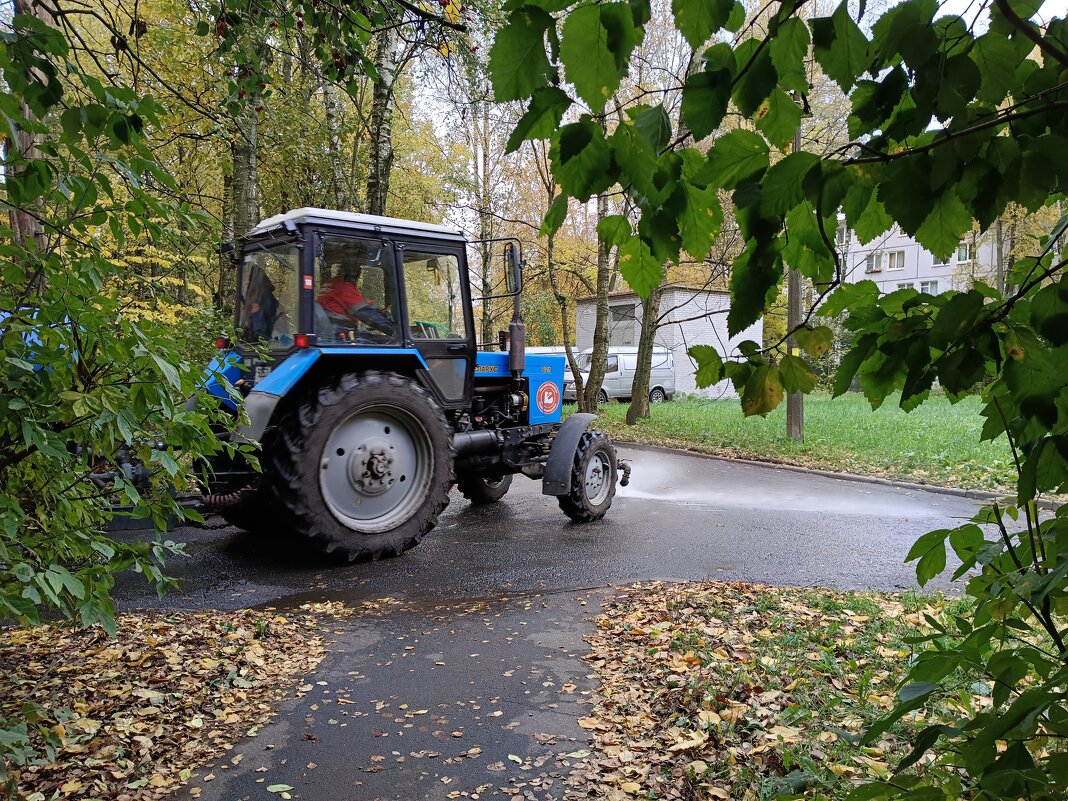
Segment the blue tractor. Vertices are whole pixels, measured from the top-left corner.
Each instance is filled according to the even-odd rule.
[[[222,342],[204,389],[237,414],[236,400],[222,376],[239,391],[249,421],[236,432],[240,440],[261,443],[259,473],[236,458],[213,462],[203,505],[240,527],[258,533],[291,532],[310,540],[317,548],[355,561],[397,555],[417,544],[436,523],[454,484],[472,504],[500,501],[517,473],[542,481],[543,494],[556,496],[563,512],[576,523],[601,519],[610,508],[618,479],[625,485],[630,467],[617,464],[616,451],[606,434],[588,428],[594,415],[574,414],[561,424],[564,359],[561,355],[525,354],[525,333],[519,310],[523,261],[517,240],[495,241],[507,288],[496,298],[471,299],[466,241],[460,232],[443,226],[306,207],[264,220],[238,244],[237,344]],[[478,350],[473,304],[501,301],[511,297],[514,318],[496,350]]]

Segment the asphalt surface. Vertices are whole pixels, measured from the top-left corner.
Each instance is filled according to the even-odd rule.
[[[120,607],[240,608],[295,598],[358,600],[387,596],[418,600],[485,597],[509,593],[601,587],[648,579],[733,579],[781,584],[898,590],[916,588],[913,568],[902,563],[915,538],[931,529],[955,526],[975,512],[980,502],[936,492],[910,490],[654,450],[620,448],[620,456],[633,464],[631,485],[619,489],[612,509],[603,521],[575,526],[559,510],[555,498],[540,495],[541,484],[517,475],[509,494],[495,506],[473,508],[457,492],[439,522],[419,546],[398,558],[372,564],[338,565],[301,549],[301,543],[258,539],[235,529],[178,529],[167,536],[187,544],[188,557],[171,559],[168,572],[180,579],[180,588],[160,600],[138,575],[120,577],[115,593]]]
[[[888,589],[915,588],[914,573],[902,560],[917,535],[971,517],[980,502],[946,494],[897,488],[651,450],[621,449],[634,466],[631,486],[621,490],[607,518],[581,527],[570,523],[536,483],[518,476],[508,497],[492,507],[471,507],[457,494],[436,528],[419,547],[401,557],[373,564],[338,566],[301,550],[232,530],[182,529],[169,536],[187,543],[188,556],[168,565],[182,584],[161,601],[134,575],[120,576],[116,591],[119,607],[235,608],[262,605],[289,607],[307,600],[400,600],[385,613],[326,624],[333,640],[322,664],[299,684],[274,721],[198,771],[177,798],[222,801],[279,799],[281,785],[292,798],[337,801],[487,798],[532,801],[585,798],[583,791],[568,790],[567,777],[588,755],[584,733],[577,723],[596,688],[583,639],[611,586],[647,579],[734,579],[782,584]]]

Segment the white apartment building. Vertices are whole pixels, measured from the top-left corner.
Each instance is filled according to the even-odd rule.
[[[968,234],[951,256],[942,262],[915,240],[901,231],[897,225],[867,244],[862,244],[853,232],[841,222],[838,232],[837,242],[844,269],[846,281],[855,283],[865,280],[873,280],[884,294],[904,288],[912,288],[928,294],[936,295],[949,290],[970,288],[972,279],[976,277],[989,281],[994,269],[994,246],[988,239],[975,234]]]

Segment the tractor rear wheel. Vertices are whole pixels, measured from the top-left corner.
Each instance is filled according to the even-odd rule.
[[[268,478],[273,495],[284,507],[290,528],[326,552],[344,554],[350,561],[374,560],[413,548],[434,525],[448,502],[452,470],[452,445],[450,429],[439,406],[423,388],[409,378],[390,373],[343,374],[333,384],[324,386],[285,416],[265,444],[265,453],[271,465]]]
[[[483,505],[495,503],[505,496],[511,485],[513,476],[510,474],[501,476],[476,475],[463,477],[458,480],[458,488],[463,496],[474,505]]]
[[[616,451],[607,434],[600,431],[587,431],[582,434],[573,460],[570,492],[557,497],[560,507],[573,522],[590,522],[602,518],[610,508],[614,497],[617,477],[617,464]]]

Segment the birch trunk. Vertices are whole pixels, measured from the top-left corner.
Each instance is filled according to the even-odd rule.
[[[371,136],[367,180],[367,196],[366,209],[369,214],[386,215],[391,170],[393,161],[392,125],[394,85],[399,71],[398,39],[397,30],[390,28],[380,31],[376,36],[375,67],[379,78],[374,84],[370,120]]]
[[[600,393],[604,379],[609,341],[608,328],[608,315],[609,311],[608,296],[613,269],[609,245],[599,240],[597,251],[596,311],[589,379],[583,393],[579,398],[579,411],[595,412],[598,406]],[[597,213],[598,225],[609,213],[608,197],[602,194],[597,196]]]

